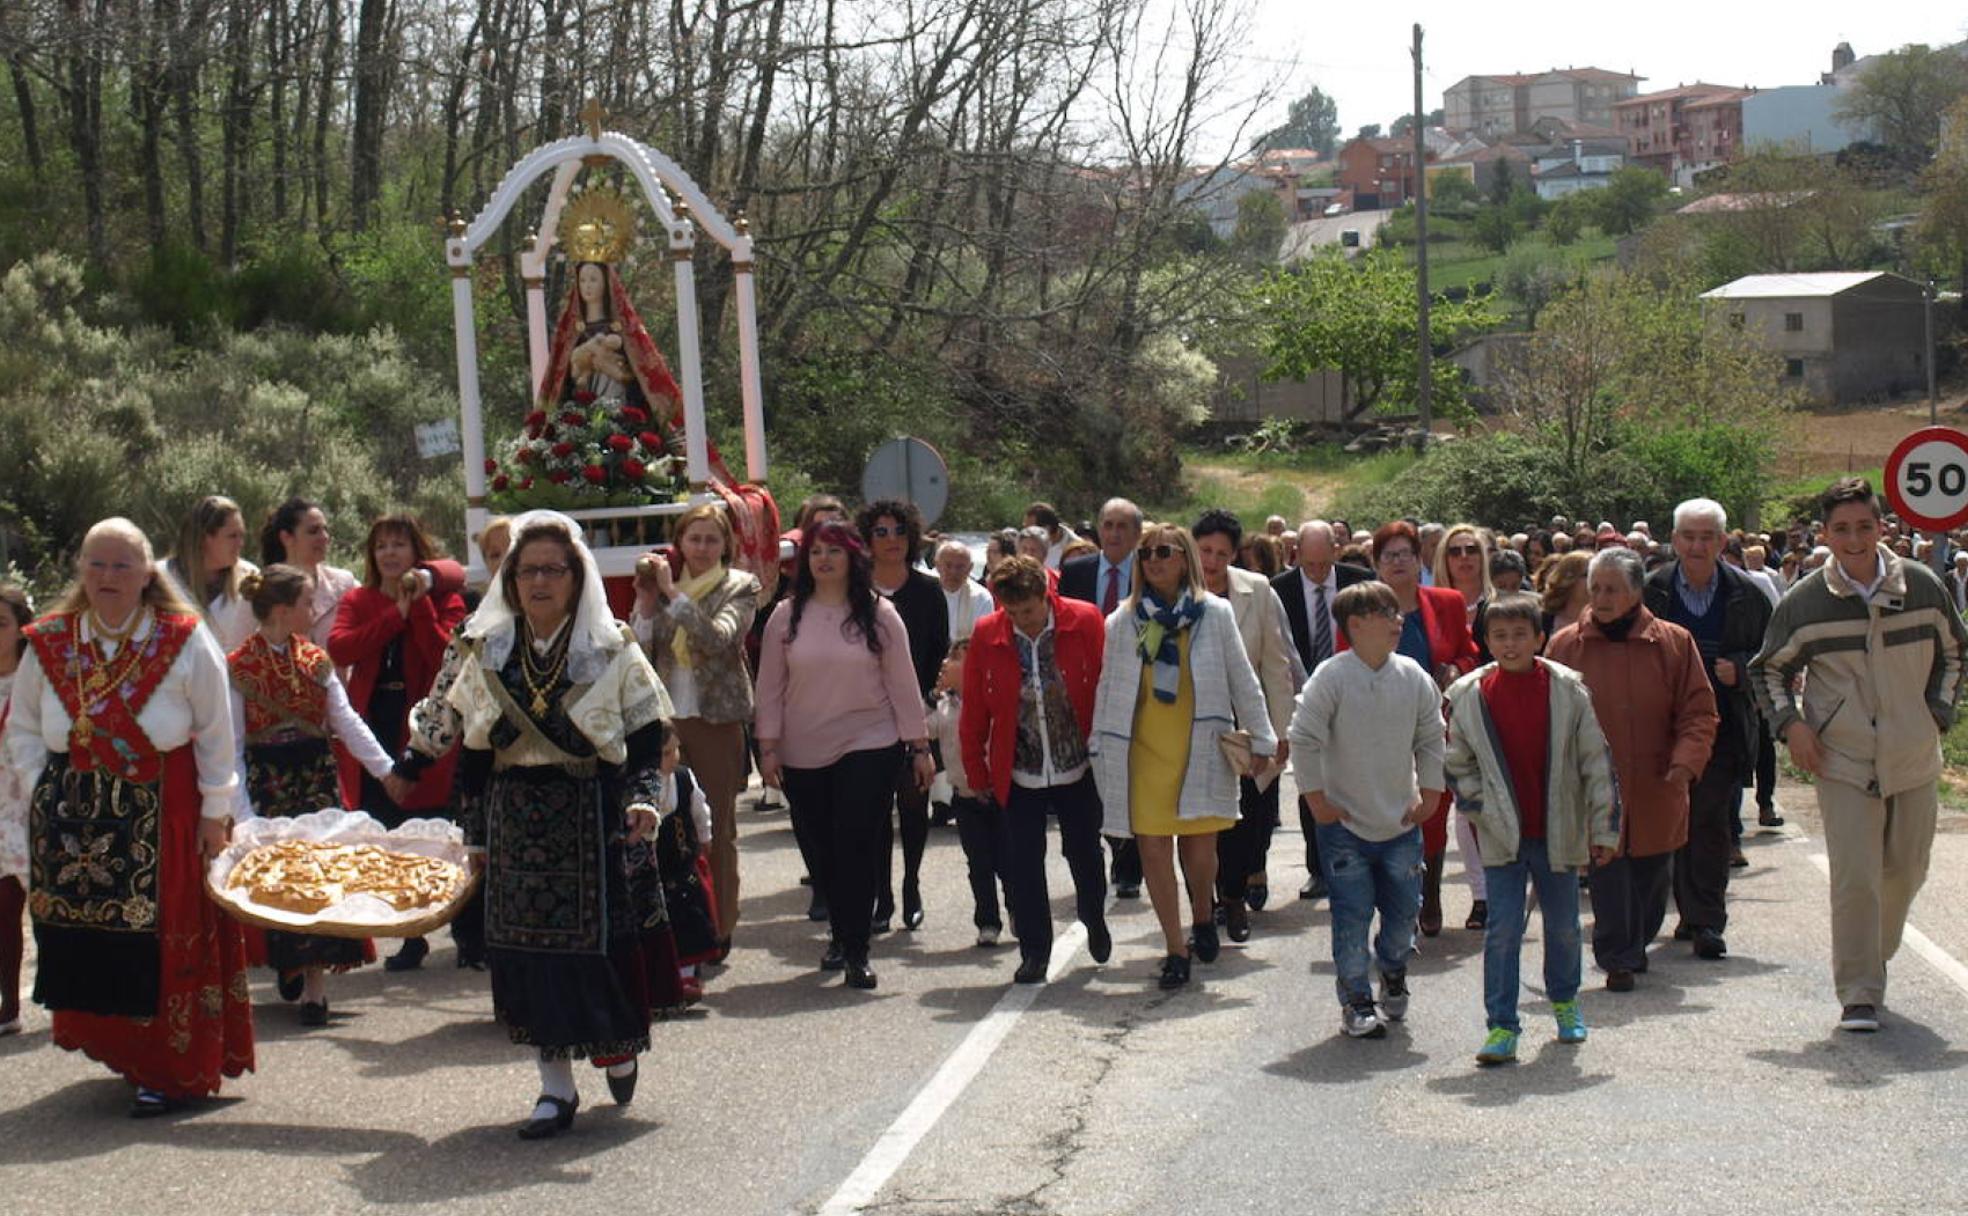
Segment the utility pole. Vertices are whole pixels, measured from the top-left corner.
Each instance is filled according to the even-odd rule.
[[[1418,364],[1417,395],[1418,426],[1424,450],[1429,440],[1432,423],[1432,347],[1430,335],[1430,295],[1428,283],[1427,194],[1425,171],[1425,116],[1423,90],[1422,25],[1414,23],[1412,49],[1414,93],[1413,134],[1413,156],[1416,187],[1415,199],[1417,288],[1418,294],[1417,354]]]
[[[1936,284],[1931,276],[1927,279],[1925,295],[1925,333],[1927,385],[1930,410],[1930,425],[1938,425],[1938,407],[1937,374],[1934,325],[1934,310],[1936,299]]]

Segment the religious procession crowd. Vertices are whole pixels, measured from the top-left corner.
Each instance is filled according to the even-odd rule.
[[[748,572],[724,505],[692,506],[614,601],[578,524],[549,510],[492,520],[474,539],[491,579],[477,590],[411,516],[384,516],[366,530],[360,575],[329,565],[330,522],[319,505],[294,498],[265,519],[250,562],[246,519],[222,496],[197,503],[165,562],[129,520],[105,519],[86,534],[68,590],[40,611],[18,587],[0,592],[0,1034],[19,1030],[25,909],[38,947],[32,999],[53,1012],[53,1042],[101,1061],[133,1084],[132,1116],[168,1114],[255,1066],[249,968],[268,967],[303,1026],[328,1023],[332,976],[377,960],[372,941],[242,927],[205,894],[204,873],[237,822],[347,807],[394,828],[416,817],[455,820],[482,884],[451,923],[458,966],[488,970],[495,1016],[538,1060],[541,1088],[518,1133],[539,1140],[568,1130],[580,1105],[573,1062],[591,1061],[617,1102],[630,1102],[653,1019],[696,1003],[729,955],[742,915],[737,803],[753,772],[785,797],[824,941],[818,967],[873,990],[875,940],[931,914],[920,871],[933,823],[955,822],[978,947],[1016,940],[1015,983],[1042,984],[1056,964],[1045,854],[1053,819],[1093,963],[1111,959],[1110,902],[1147,896],[1163,938],[1158,986],[1182,990],[1270,906],[1282,770],[1292,768],[1308,875],[1297,896],[1328,901],[1341,1032],[1374,1039],[1409,1013],[1408,960],[1444,923],[1443,873],[1452,835],[1469,885],[1465,930],[1484,933],[1485,1065],[1516,1058],[1520,950],[1535,898],[1546,992],[1560,1042],[1584,1042],[1582,890],[1590,893],[1592,955],[1610,993],[1634,989],[1673,902],[1676,938],[1701,959],[1726,960],[1729,872],[1740,865],[1744,789],[1753,789],[1758,825],[1775,828],[1775,744],[1814,777],[1831,872],[1832,972],[1843,1030],[1878,1030],[1890,960],[1928,865],[1942,756],[1968,649],[1961,575],[1937,576],[1862,480],[1829,487],[1816,518],[1768,535],[1735,531],[1712,500],[1681,503],[1666,535],[1556,519],[1506,535],[1472,524],[1243,523],[1225,511],[1158,523],[1116,498],[1079,535],[1043,502],[983,548],[928,536],[908,502],[808,499],[787,534],[792,560]],[[415,971],[430,947],[410,936],[383,966]]]

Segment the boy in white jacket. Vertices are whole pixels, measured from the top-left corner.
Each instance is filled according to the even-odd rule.
[[[1588,1032],[1578,1002],[1582,955],[1577,873],[1590,861],[1609,861],[1619,844],[1618,808],[1610,754],[1582,679],[1569,668],[1536,657],[1543,644],[1541,604],[1534,596],[1519,593],[1498,597],[1485,612],[1487,643],[1496,661],[1460,679],[1448,691],[1450,718],[1447,775],[1478,837],[1491,906],[1485,929],[1484,984],[1488,1033],[1476,1059],[1483,1066],[1514,1061],[1521,1024],[1518,1017],[1519,958],[1525,925],[1527,884],[1536,892],[1543,916],[1545,984],[1562,1043],[1584,1043]]]
[[[1304,686],[1288,732],[1295,779],[1315,821],[1321,869],[1330,891],[1333,950],[1344,1034],[1358,1038],[1384,1038],[1386,1020],[1403,1020],[1409,1003],[1405,971],[1414,946],[1424,861],[1420,824],[1442,797],[1444,740],[1439,689],[1427,670],[1396,652],[1403,622],[1393,590],[1383,583],[1369,580],[1342,589],[1331,603],[1335,624],[1350,647],[1320,665]],[[1382,980],[1378,1010],[1370,983],[1368,937],[1377,910],[1381,928],[1372,945]]]

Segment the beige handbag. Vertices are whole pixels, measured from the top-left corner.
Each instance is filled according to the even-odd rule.
[[[1252,735],[1247,731],[1238,729],[1220,733],[1217,738],[1220,752],[1234,774],[1241,779],[1250,776],[1255,766]]]

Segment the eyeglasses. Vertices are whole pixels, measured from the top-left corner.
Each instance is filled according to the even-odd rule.
[[[907,535],[906,529],[900,525],[885,525],[877,524],[870,529],[871,538],[884,539],[898,537],[903,537]]]
[[[1411,562],[1417,560],[1417,556],[1414,551],[1406,548],[1384,551],[1380,556],[1380,560],[1387,563],[1402,562]]]
[[[1452,558],[1471,557],[1476,557],[1482,554],[1481,546],[1465,545],[1458,545],[1447,548],[1447,555]]]
[[[521,565],[515,568],[516,580],[521,581],[530,581],[544,579],[550,581],[558,581],[568,576],[571,572],[570,566],[559,564],[548,564],[546,565]]]
[[[1144,560],[1167,560],[1182,553],[1179,547],[1171,544],[1164,543],[1153,545],[1144,545],[1138,551],[1138,555]]]

